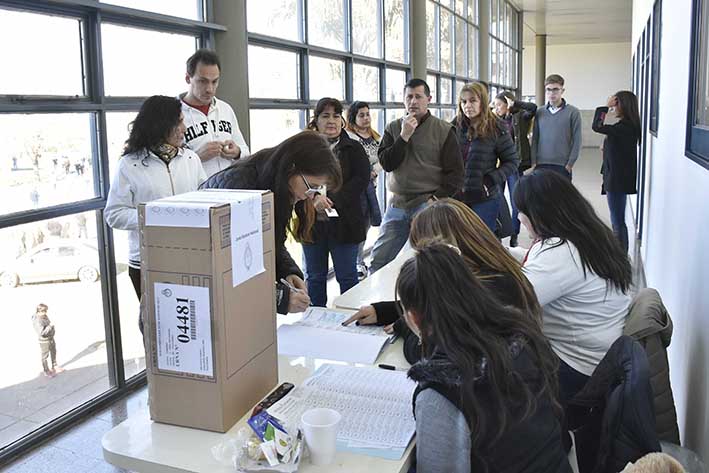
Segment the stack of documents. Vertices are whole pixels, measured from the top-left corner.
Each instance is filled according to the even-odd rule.
[[[345,327],[341,323],[353,314],[319,307],[313,307],[304,312],[302,319],[291,325],[281,325],[278,329],[278,354],[289,356],[300,356],[357,363],[373,364],[389,338],[382,328],[377,326],[352,325]]]
[[[311,408],[325,407],[337,410],[342,416],[337,439],[338,450],[366,454],[396,460],[401,458],[415,432],[415,422],[412,412],[412,397],[416,384],[408,379],[405,372],[378,369],[373,367],[357,367],[327,364],[320,367],[312,376],[267,410],[269,414],[289,425],[298,425],[302,413]]]

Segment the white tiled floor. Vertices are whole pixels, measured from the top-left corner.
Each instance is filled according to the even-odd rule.
[[[113,473],[125,471],[103,461],[101,443],[103,434],[127,418],[131,413],[147,404],[147,389],[143,388],[114,404],[109,408],[40,446],[14,462],[4,470],[8,473],[33,473],[43,471],[49,471],[53,473]],[[601,159],[599,150],[588,148],[582,150],[581,156],[574,170],[574,183],[591,202],[601,218],[609,224],[608,208],[605,200],[600,194],[601,178],[599,172]],[[331,299],[340,293],[336,282],[333,278],[328,285],[328,293]],[[527,247],[530,239],[524,230],[520,237],[520,244]],[[0,427],[4,421],[0,417]]]

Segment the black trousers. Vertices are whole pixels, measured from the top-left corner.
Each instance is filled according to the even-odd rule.
[[[141,270],[129,266],[128,273],[137,296],[140,301],[142,295],[141,286]],[[142,312],[139,311],[139,318],[138,323],[141,334],[143,334],[143,325]]]

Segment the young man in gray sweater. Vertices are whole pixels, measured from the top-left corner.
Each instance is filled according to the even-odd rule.
[[[535,117],[531,155],[532,161],[532,169],[548,169],[558,172],[571,180],[572,176],[572,169],[580,153],[582,137],[581,118],[579,110],[574,106],[567,104],[563,98],[564,88],[564,79],[560,75],[552,74],[545,79],[546,105],[537,109]]]

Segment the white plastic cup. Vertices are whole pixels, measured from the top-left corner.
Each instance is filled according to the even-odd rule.
[[[305,440],[310,453],[310,460],[313,465],[328,465],[332,463],[334,459],[336,451],[336,443],[338,426],[341,420],[341,414],[333,409],[325,408],[314,408],[303,413],[301,419]]]

